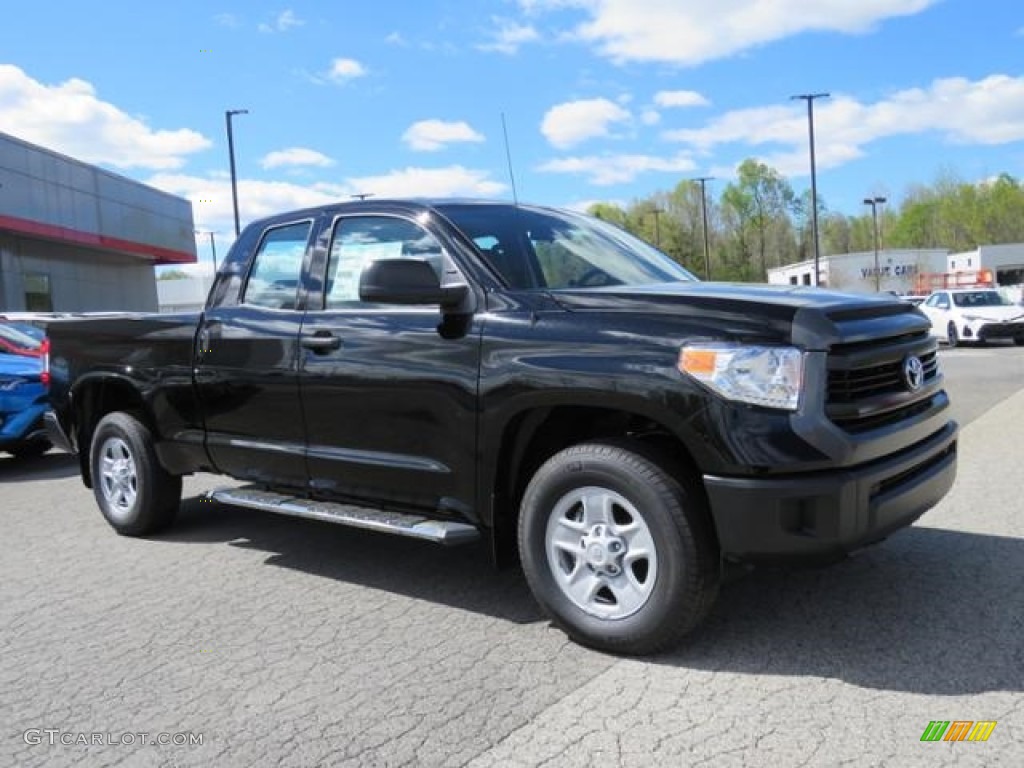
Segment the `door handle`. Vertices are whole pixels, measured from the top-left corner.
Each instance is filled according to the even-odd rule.
[[[317,332],[315,334],[303,337],[300,342],[302,346],[315,352],[323,352],[340,349],[342,340],[338,337],[328,332]]]

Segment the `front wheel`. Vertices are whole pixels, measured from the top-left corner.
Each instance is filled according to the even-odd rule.
[[[130,413],[117,412],[106,415],[98,424],[92,438],[90,456],[93,490],[100,509],[108,523],[120,534],[130,536],[141,536],[157,532],[172,523],[180,504],[182,489],[181,477],[172,475],[161,466],[155,454],[154,443],[150,430]]]
[[[947,329],[947,340],[949,348],[956,348],[959,344],[959,338],[955,323],[949,322]]]
[[[691,478],[676,479],[653,454],[640,447],[606,443],[589,443],[566,449],[545,462],[533,477],[524,495],[519,524],[519,545],[524,572],[535,597],[550,618],[574,640],[600,650],[633,654],[655,653],[672,646],[704,619],[717,596],[720,564],[703,493]]]
[[[1016,346],[1024,346],[1024,336],[1020,335],[1014,337],[1013,341]]]

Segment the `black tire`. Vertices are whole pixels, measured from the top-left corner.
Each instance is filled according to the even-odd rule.
[[[524,572],[536,600],[549,617],[575,641],[598,650],[637,655],[656,653],[675,645],[705,618],[718,595],[720,560],[703,491],[693,478],[668,473],[663,462],[642,447],[615,443],[587,443],[566,449],[547,460],[532,477],[523,499],[519,523],[519,546]],[[584,498],[594,500],[591,506],[610,510],[610,518],[590,511]],[[653,547],[654,554],[645,558],[646,542]],[[646,529],[646,538],[635,536],[638,529]],[[645,594],[638,607],[630,604]]]
[[[947,328],[947,343],[950,348],[956,348],[960,343],[959,337],[954,323],[950,322]]]
[[[47,440],[35,440],[33,441],[13,446],[6,449],[11,455],[20,460],[27,460],[40,457],[46,453],[53,445]]]
[[[94,495],[102,513],[109,524],[120,534],[128,536],[143,536],[157,532],[172,524],[180,505],[182,489],[181,477],[172,475],[161,466],[155,454],[151,431],[130,413],[116,412],[105,416],[96,427],[90,447],[90,462]]]
[[[1018,336],[1014,337],[1013,341],[1016,346],[1024,346],[1024,336]]]

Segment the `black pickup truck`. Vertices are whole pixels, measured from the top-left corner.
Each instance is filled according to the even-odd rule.
[[[703,620],[714,602],[727,563],[831,561],[908,525],[942,498],[954,481],[957,436],[927,320],[912,306],[891,298],[855,296],[811,288],[701,283],[664,255],[616,227],[581,214],[498,202],[369,199],[278,215],[247,226],[222,265],[203,312],[61,321],[50,326],[51,438],[80,455],[81,473],[110,525],[122,535],[148,535],[171,523],[180,504],[182,475],[205,470],[242,480],[211,495],[226,503],[450,543],[486,538],[500,564],[519,559],[536,599],[554,622],[583,644],[627,654],[665,649]]]

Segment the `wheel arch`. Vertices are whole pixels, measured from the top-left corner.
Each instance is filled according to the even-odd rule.
[[[123,376],[107,374],[83,377],[73,390],[71,398],[73,419],[73,427],[83,482],[91,489],[93,482],[90,457],[92,437],[100,420],[110,412],[121,411],[130,413],[148,426],[152,431],[154,422],[144,397],[134,382]]]
[[[514,564],[518,559],[516,533],[520,502],[529,481],[538,468],[553,455],[570,446],[589,441],[606,441],[630,446],[676,475],[685,475],[700,481],[699,465],[683,437],[660,419],[637,409],[589,404],[582,405],[567,403],[526,408],[507,421],[497,442],[497,451],[484,453],[492,457],[483,489],[491,495],[483,502],[488,506],[493,555],[498,566]]]

